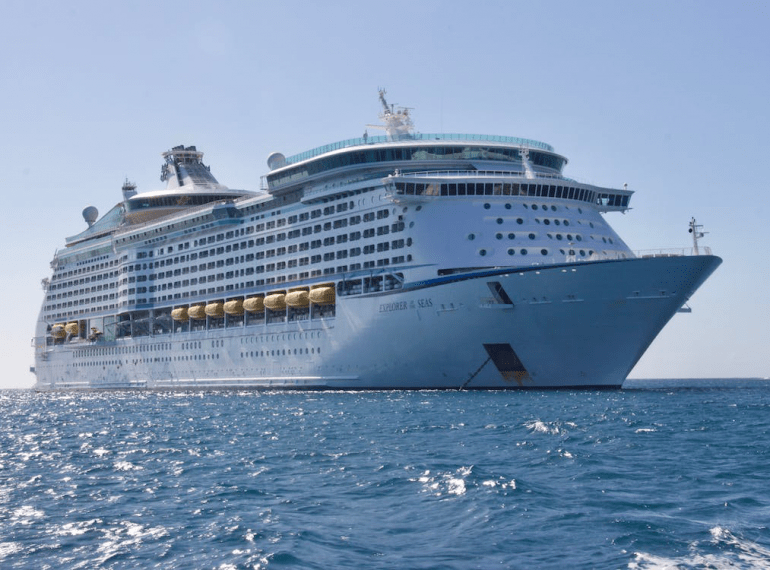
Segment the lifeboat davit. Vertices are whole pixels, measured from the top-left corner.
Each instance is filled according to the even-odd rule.
[[[287,294],[285,298],[285,303],[291,307],[300,308],[309,307],[309,294],[307,290],[298,290],[296,291],[292,291]]]
[[[205,319],[206,315],[203,305],[194,305],[188,308],[187,314],[188,312],[188,317],[192,319],[199,320]]]
[[[186,321],[188,318],[188,309],[184,307],[180,307],[182,308],[177,308],[172,310],[171,315],[172,319],[176,321]]]
[[[224,305],[224,312],[230,315],[243,315],[244,312],[243,301],[239,299],[227,301]]]
[[[243,303],[243,307],[247,312],[253,313],[262,312],[264,309],[264,297],[259,296],[246,299]]]
[[[57,324],[52,327],[51,332],[51,336],[56,339],[60,339],[65,337],[66,333],[64,325],[60,324]]]
[[[285,294],[281,293],[274,293],[276,294],[267,295],[264,300],[264,305],[269,309],[275,311],[279,311],[285,309],[286,305],[285,300]]]
[[[205,314],[210,317],[219,318],[224,315],[224,310],[222,302],[214,302],[208,303],[205,307]]]
[[[75,335],[79,333],[79,324],[76,322],[69,322],[64,328],[64,329],[66,333],[71,335]]]
[[[330,305],[335,303],[335,291],[333,287],[318,287],[311,290],[309,296],[310,301],[318,305]]]

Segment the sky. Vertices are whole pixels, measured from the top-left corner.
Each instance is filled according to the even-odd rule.
[[[386,88],[390,102],[410,107],[417,131],[475,133],[519,136],[547,142],[569,159],[565,174],[581,181],[635,190],[630,212],[607,214],[607,220],[633,250],[691,246],[687,223],[694,216],[708,233],[702,242],[725,261],[690,301],[692,313],[675,315],[630,374],[636,378],[770,377],[770,258],[756,232],[766,225],[770,210],[765,169],[770,152],[770,3],[762,1],[474,1],[397,0],[381,1],[138,1],[128,2],[4,0],[0,28],[0,175],[4,207],[0,211],[0,283],[6,320],[0,331],[5,363],[0,389],[33,386],[31,337],[43,297],[40,280],[50,276],[50,260],[66,238],[86,228],[80,212],[90,204],[104,213],[121,199],[120,187],[127,177],[142,191],[160,188],[161,153],[179,144],[198,146],[217,179],[231,188],[258,189],[271,151],[292,155],[320,145],[362,135],[367,124],[378,122],[377,88]]]

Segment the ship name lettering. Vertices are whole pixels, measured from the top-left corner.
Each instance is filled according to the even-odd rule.
[[[392,303],[385,303],[379,305],[379,312],[389,312],[396,311],[405,310],[409,307],[406,302],[394,302]]]

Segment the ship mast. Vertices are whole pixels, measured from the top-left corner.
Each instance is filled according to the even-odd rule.
[[[693,245],[694,255],[699,255],[698,239],[703,238],[707,232],[702,232],[703,225],[697,224],[696,220],[693,216],[689,224],[689,233],[691,233],[693,238]]]
[[[383,108],[383,112],[378,116],[385,125],[366,125],[369,127],[377,129],[385,130],[388,140],[393,141],[411,137],[413,128],[413,124],[409,115],[409,108],[396,106],[388,103],[385,97],[386,93],[385,89],[379,89],[379,98]]]

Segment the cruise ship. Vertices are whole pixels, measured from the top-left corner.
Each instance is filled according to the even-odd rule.
[[[44,296],[33,340],[37,390],[364,389],[518,389],[618,387],[662,329],[722,261],[697,243],[701,227],[691,221],[694,249],[635,254],[606,222],[605,215],[628,210],[633,191],[578,182],[562,174],[568,160],[546,143],[516,137],[463,134],[425,134],[414,131],[410,110],[390,105],[380,90],[382,134],[344,140],[288,157],[276,152],[267,157],[268,170],[257,191],[235,190],[217,182],[196,146],[177,146],[164,153],[160,178],[166,189],[141,192],[126,180],[120,201],[102,217],[90,205],[82,212],[88,228],[68,238],[51,262],[52,276],[43,280]]]

